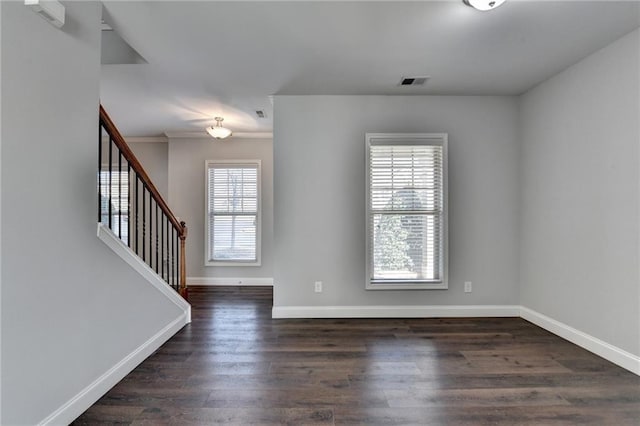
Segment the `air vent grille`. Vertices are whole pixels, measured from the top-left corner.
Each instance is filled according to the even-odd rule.
[[[421,86],[425,84],[426,82],[430,77],[431,76],[410,76],[408,77],[402,77],[400,81],[400,86]]]

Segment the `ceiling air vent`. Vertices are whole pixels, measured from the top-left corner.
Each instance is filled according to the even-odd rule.
[[[260,118],[266,118],[266,113],[262,110],[256,110],[255,112],[257,117]]]
[[[402,77],[399,85],[402,86],[420,86],[424,85],[426,81],[431,77],[429,76],[412,76],[410,77]]]

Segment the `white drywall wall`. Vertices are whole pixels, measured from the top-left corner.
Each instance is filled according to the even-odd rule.
[[[500,305],[517,303],[518,217],[518,178],[517,99],[513,97],[363,96],[276,96],[274,107],[275,233],[274,306],[279,307],[301,306],[434,305]],[[365,132],[416,132],[449,133],[449,289],[420,291],[365,291],[365,136]],[[463,281],[473,281],[474,293],[463,293]],[[324,282],[323,293],[313,293],[316,279]]]
[[[126,141],[136,157],[140,162],[154,184],[164,199],[168,201],[168,143],[164,142],[133,142]]]
[[[1,261],[2,301],[1,311],[2,343],[2,425],[36,425],[56,411],[183,313],[143,279],[96,237],[97,203],[96,187],[101,4],[97,2],[66,2],[67,20],[62,30],[55,29],[20,2],[3,2],[1,20],[2,147],[1,178],[2,210]]]
[[[640,89],[640,34],[637,30],[522,95],[520,110],[522,157],[522,233],[520,275],[522,305],[636,355],[640,355],[639,193]]]
[[[207,137],[201,139],[177,138],[169,138],[169,201],[176,215],[186,222],[189,232],[186,244],[187,250],[187,276],[207,279],[220,278],[250,278],[271,279],[273,275],[273,146],[271,139],[245,139],[236,137],[220,140]],[[205,266],[205,169],[205,160],[245,160],[256,159],[261,160],[262,209],[261,266]],[[228,284],[237,284],[235,281]]]

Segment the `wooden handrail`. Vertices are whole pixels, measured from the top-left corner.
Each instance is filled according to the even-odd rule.
[[[143,248],[141,257],[150,267],[155,264],[155,272],[158,273],[159,260],[158,255],[158,233],[157,208],[159,208],[167,219],[171,223],[177,234],[179,246],[176,262],[178,266],[176,281],[172,281],[178,286],[173,285],[171,278],[164,278],[167,283],[176,289],[184,298],[188,300],[188,292],[186,284],[186,251],[185,242],[187,235],[187,228],[184,221],[179,221],[173,213],[128,145],[101,104],[99,110],[100,137],[99,142],[99,152],[102,153],[102,130],[106,131],[109,137],[109,161],[111,161],[111,143],[115,144],[118,150],[119,171],[121,167],[121,157],[127,161],[127,170],[133,170],[138,180],[142,181],[143,189],[143,198],[145,188],[156,203],[155,242],[155,262],[145,257],[145,223],[143,218],[142,230]],[[102,216],[101,199],[99,199],[99,221]],[[109,201],[109,225],[111,229],[111,205]],[[150,250],[152,245],[151,237],[153,230],[151,229],[149,234],[149,245]],[[137,231],[136,227],[136,254],[140,255],[138,249]],[[118,238],[122,235],[122,229],[118,228]],[[136,204],[137,200],[138,183],[136,179]],[[145,200],[142,204],[144,217]],[[100,157],[99,153],[99,170],[101,170]],[[127,243],[131,249],[130,239]],[[136,211],[136,226],[138,217]],[[108,170],[111,172],[111,163]],[[111,177],[108,182],[111,186]],[[148,207],[151,208],[151,200]],[[168,232],[168,221],[167,223],[167,234]]]
[[[105,110],[101,104],[99,114],[100,122],[131,167],[138,175],[140,179],[150,192],[160,208],[170,221],[178,232],[180,237],[186,236],[186,229],[184,222],[180,222],[175,216],[169,208],[167,204],[153,183],[137,158],[127,144],[122,136]]]

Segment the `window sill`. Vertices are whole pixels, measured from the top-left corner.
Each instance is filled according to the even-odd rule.
[[[261,266],[261,261],[255,262],[230,261],[207,261],[206,263],[205,261],[205,266],[221,266],[244,267],[257,267]]]
[[[376,280],[374,281],[368,281],[366,285],[366,290],[445,290],[449,288],[447,282],[439,281],[435,282],[417,281],[404,281],[382,280]]]

